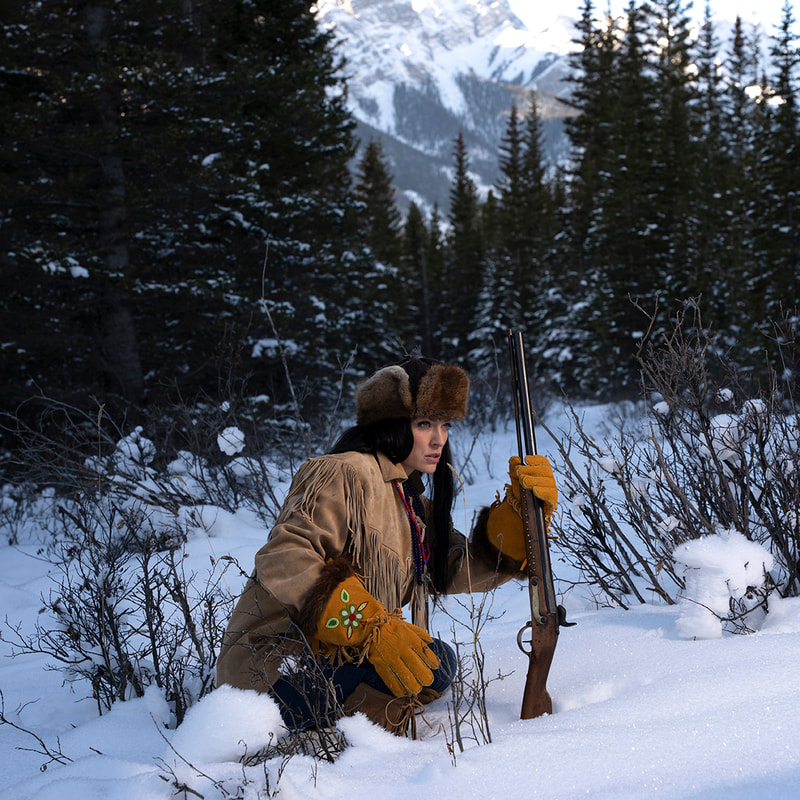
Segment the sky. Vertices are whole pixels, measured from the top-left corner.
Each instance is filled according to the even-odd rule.
[[[778,24],[785,0],[711,0],[710,6],[713,15],[719,19],[733,21],[738,13],[744,21],[754,23],[760,22],[767,27]],[[531,30],[536,30],[541,23],[542,15],[541,5],[531,0],[509,0],[509,4],[513,11],[526,25]],[[569,16],[577,16],[582,5],[581,0],[558,0],[547,3],[547,8],[552,9],[555,14]],[[621,14],[628,5],[628,0],[609,0],[612,13]],[[704,16],[705,0],[695,0],[692,7],[692,12],[699,20]],[[606,6],[605,0],[594,0],[598,10],[604,10]],[[795,3],[795,16],[797,16],[797,8]]]

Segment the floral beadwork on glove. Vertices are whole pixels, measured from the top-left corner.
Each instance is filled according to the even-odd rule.
[[[325,624],[325,628],[330,629],[336,628],[341,624],[346,630],[346,635],[348,640],[352,639],[353,631],[359,627],[364,617],[363,612],[364,608],[368,605],[368,601],[363,602],[358,605],[350,602],[350,595],[346,589],[342,588],[340,595],[340,599],[344,605],[339,612],[339,618],[335,617],[330,617]]]
[[[405,621],[399,608],[389,613],[385,606],[368,593],[357,576],[349,575],[329,593],[324,609],[317,616],[315,652],[335,663],[351,663],[360,666],[366,659],[372,666],[394,696],[414,695],[433,681],[433,670],[439,666],[439,658],[428,646],[434,640],[425,630]]]

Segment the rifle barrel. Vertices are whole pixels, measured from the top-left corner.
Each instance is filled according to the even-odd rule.
[[[548,614],[557,614],[557,602],[553,580],[549,547],[542,503],[532,492],[526,490],[527,501],[522,503],[529,515],[529,526],[534,525],[537,533],[535,550],[530,536],[527,544],[529,580],[533,621],[542,623]],[[525,464],[525,455],[537,455],[535,436],[522,333],[508,330],[512,369],[512,380],[514,399],[517,440],[520,460]]]

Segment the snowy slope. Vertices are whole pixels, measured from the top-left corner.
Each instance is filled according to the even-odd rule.
[[[419,0],[412,2],[389,0],[323,0],[319,5],[319,17],[323,24],[333,26],[344,44],[348,63],[349,85],[356,109],[364,120],[387,132],[402,136],[402,109],[396,107],[394,98],[398,85],[434,87],[444,108],[465,119],[470,117],[471,109],[459,81],[460,76],[470,75],[480,80],[531,87],[547,68],[570,49],[572,23],[566,18],[556,18],[541,31],[532,32],[513,14],[507,1],[467,3],[462,0]]]
[[[561,121],[566,109],[557,99],[567,67],[563,55],[571,48],[572,24],[568,17],[549,16],[534,28],[528,28],[512,10],[508,0],[322,0],[318,5],[320,22],[335,29],[346,58],[350,101],[362,141],[379,138],[392,164],[396,186],[411,193],[424,187],[424,202],[437,201],[446,208],[454,138],[463,131],[478,181],[488,186],[496,180],[497,150],[512,102],[523,108],[527,90],[536,89],[542,94],[545,134],[554,156],[562,144]]]
[[[195,705],[178,731],[163,727],[169,715],[160,693],[152,688],[144,698],[119,704],[101,719],[80,691],[62,687],[61,674],[47,670],[44,657],[0,658],[0,680],[6,717],[41,736],[51,749],[58,744],[69,763],[44,765],[37,742],[8,725],[0,725],[0,797],[33,800],[166,800],[174,797],[255,800],[259,798],[403,798],[423,796],[446,800],[529,798],[615,800],[646,798],[721,800],[782,800],[795,797],[800,780],[800,673],[796,665],[800,639],[800,599],[775,602],[764,629],[747,637],[727,634],[696,640],[679,624],[686,619],[684,608],[649,605],[626,611],[596,607],[579,592],[567,592],[563,600],[576,626],[562,630],[548,684],[554,699],[554,715],[526,721],[518,719],[527,660],[516,646],[516,633],[529,615],[526,590],[514,582],[497,591],[481,640],[487,659],[489,733],[491,741],[466,741],[463,753],[453,747],[446,696],[428,709],[421,742],[395,738],[357,716],[339,723],[351,746],[333,764],[302,756],[245,769],[237,762],[246,745],[251,751],[278,729],[275,705],[253,693],[222,689]],[[32,626],[38,617],[40,595],[50,589],[46,565],[33,544],[3,549],[0,599],[9,621]],[[247,565],[266,534],[249,519],[208,509],[209,531],[216,555],[231,554]],[[514,437],[499,432],[476,445],[486,461],[455,521],[491,499],[501,482]],[[435,616],[432,628],[448,639],[453,617],[465,619],[463,608],[452,597]],[[187,568],[206,569],[210,543],[199,534],[188,545]],[[608,416],[608,408],[587,409],[587,425]],[[565,591],[568,567],[555,563],[560,588]],[[176,793],[170,772],[185,782],[188,791]],[[550,429],[559,429],[558,419],[548,419]],[[0,642],[0,655],[8,656],[8,646]]]

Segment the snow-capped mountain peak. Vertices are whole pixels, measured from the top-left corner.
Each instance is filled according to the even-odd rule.
[[[572,21],[566,17],[540,15],[537,30],[531,30],[515,13],[509,0],[319,0],[317,4],[319,22],[334,29],[346,59],[351,108],[360,126],[361,138],[381,138],[399,187],[410,191],[420,185],[429,186],[429,201],[445,201],[453,140],[462,131],[472,152],[473,167],[479,180],[491,185],[495,177],[497,149],[513,101],[524,106],[526,92],[534,88],[544,97],[545,117],[557,96],[566,66],[564,56],[574,46]]]

